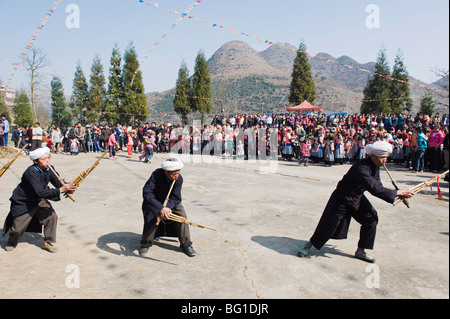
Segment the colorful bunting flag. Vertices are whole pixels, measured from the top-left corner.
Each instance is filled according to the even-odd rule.
[[[10,86],[10,85],[13,78],[18,69],[20,62],[22,62],[22,57],[25,57],[32,44],[33,44],[37,37],[37,36],[44,27],[48,21],[48,17],[52,15],[45,15],[44,18],[46,19],[41,19],[42,23],[37,26],[38,31],[35,31],[31,37],[31,40],[27,43],[29,43],[21,53],[20,57],[18,61],[14,66],[11,74],[6,84],[6,90]],[[54,13],[56,9],[55,5],[45,12],[49,12]],[[56,1],[52,0],[53,3],[59,6],[62,1],[63,0]],[[3,94],[3,99],[6,92],[7,91],[5,90]]]
[[[187,14],[182,14],[182,15],[181,19],[176,19],[176,23],[172,24],[171,26],[163,35],[153,46],[147,53],[146,55],[140,63],[134,74],[134,75],[131,81],[131,86],[134,82],[134,80],[143,63],[144,63],[149,56],[155,49],[166,37],[166,35],[170,33],[183,19],[186,15]],[[194,3],[192,3],[190,7],[188,7],[186,11],[192,11],[193,9],[192,7],[196,8],[201,1],[202,0],[198,0]],[[145,2],[142,0],[138,0],[142,3],[144,3],[151,6],[152,5],[151,3]],[[174,10],[168,10],[174,12],[179,13]],[[159,7],[157,4],[152,4],[154,5],[154,6]]]
[[[376,72],[371,74],[373,75],[385,77],[393,81],[398,81],[413,86],[419,86],[433,91],[440,92],[444,92],[448,96],[450,91],[446,91],[415,83],[404,81],[386,76],[387,75],[378,75]],[[338,64],[336,65],[340,66],[347,67],[351,69],[368,73],[372,73],[368,70],[364,69],[355,67],[341,63],[337,61],[329,59],[325,61],[325,58],[319,57],[316,55],[312,55],[308,53],[303,51],[303,54],[309,55],[313,58],[318,58],[325,62]],[[263,42],[269,45],[276,45],[285,47],[294,51],[298,51],[298,49],[292,47],[288,47],[282,43],[275,43],[271,41],[265,40],[259,37],[254,37],[254,36],[244,32],[236,31],[235,34],[239,34],[256,39],[260,42],[265,41]],[[188,17],[206,24],[208,25],[212,24],[212,28],[218,27],[234,33],[234,30],[220,25],[216,23],[206,22],[206,20],[200,19],[196,17]],[[168,13],[172,13],[179,14],[174,10],[170,10],[160,7],[162,9],[168,10]],[[151,6],[151,3],[145,2],[146,4]],[[143,0],[139,0],[140,2],[144,2]]]

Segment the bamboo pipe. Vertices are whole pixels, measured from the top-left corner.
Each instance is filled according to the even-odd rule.
[[[59,176],[51,166],[50,164],[49,167],[49,168],[57,178],[62,185],[66,184],[61,180]],[[69,193],[65,193],[66,196],[70,198],[73,202],[76,202],[75,198],[70,194]]]
[[[201,228],[204,228],[212,230],[217,231],[217,229],[203,225],[195,223],[183,217],[176,215],[171,215],[169,218],[169,220],[190,225]]]
[[[93,165],[86,170],[84,171],[72,181],[72,185],[73,183],[76,187],[80,187],[79,186],[84,179],[96,168],[100,161],[108,152],[109,151],[105,151],[94,163]]]
[[[448,170],[434,178],[430,179],[415,186],[412,189],[414,193],[415,194],[419,193],[419,192],[428,187],[430,187],[440,178],[444,177],[449,171],[450,170]],[[396,205],[401,201],[399,200],[398,200],[393,204],[394,206]]]
[[[176,181],[176,178],[172,183],[168,193],[164,202],[163,205],[164,209],[166,207],[171,193],[173,188]],[[161,218],[159,214],[157,217],[156,225],[158,226],[160,224],[161,220]]]
[[[209,229],[212,230],[217,231],[217,229],[202,225],[198,224],[186,219],[186,218],[174,214],[170,214],[169,220],[194,226],[196,227]],[[163,205],[165,208],[167,205],[168,201],[176,180],[175,179],[172,183]],[[156,223],[157,227],[159,225],[161,221],[161,217],[159,216],[158,215]]]
[[[423,183],[419,185],[412,188],[411,190],[416,193],[423,189],[424,189],[429,186],[431,186]]]
[[[4,174],[10,167],[15,161],[22,153],[23,151],[29,144],[26,144],[21,150],[17,152],[13,159],[12,159],[6,164],[0,168],[0,176],[1,178]]]
[[[383,163],[383,166],[388,175],[391,180],[392,183],[396,190],[399,190],[399,188],[390,173],[386,166]],[[402,202],[409,208],[410,208],[409,203],[410,202],[406,199],[401,199]]]

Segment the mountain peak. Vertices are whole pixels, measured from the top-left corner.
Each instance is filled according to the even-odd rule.
[[[262,57],[272,65],[282,70],[289,72],[289,74],[292,72],[293,62],[297,54],[297,49],[292,45],[288,43],[285,43],[281,45],[271,45],[265,50],[259,53]]]
[[[334,59],[336,58],[331,55],[327,53],[321,52],[317,54],[314,56],[322,59],[331,60],[336,60]]]
[[[265,111],[274,112],[280,112],[284,111],[288,99],[293,65],[298,51],[295,47],[288,43],[271,45],[259,53],[244,41],[231,41],[222,45],[211,57],[208,61],[211,78],[212,98],[220,101],[215,103],[213,114],[218,114],[223,110],[226,114],[244,112],[248,113]],[[359,112],[364,88],[374,69],[375,62],[370,62],[363,64],[346,55],[336,58],[327,53],[321,52],[312,57],[308,56],[311,67],[311,71],[316,85],[317,99],[315,103],[327,112],[342,112],[355,113]],[[165,95],[149,94],[148,99],[150,104],[166,112],[173,110],[173,95]],[[414,85],[411,89],[411,96],[418,96],[423,94],[423,88]],[[419,100],[415,99],[415,109],[417,109]],[[410,77],[412,83],[417,81]],[[357,70],[362,68],[364,72]]]
[[[343,64],[352,65],[358,64],[359,63],[355,61],[355,60],[348,56],[344,55],[340,57],[336,60],[339,62]]]
[[[249,46],[246,42],[234,40],[226,43],[219,48],[208,61],[211,77],[220,77],[224,78],[235,77],[241,78],[242,77],[257,75],[263,75],[284,76],[282,71],[273,66],[262,57],[259,53]]]

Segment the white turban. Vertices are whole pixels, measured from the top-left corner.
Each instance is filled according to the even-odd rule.
[[[366,154],[370,155],[374,155],[377,157],[386,157],[390,155],[392,153],[393,149],[393,145],[385,141],[378,141],[374,143],[366,145],[365,150]]]
[[[161,166],[163,170],[168,171],[176,171],[181,170],[184,166],[182,162],[179,159],[175,158],[170,158],[163,162]]]
[[[30,160],[34,161],[40,158],[46,154],[48,154],[50,153],[50,149],[48,147],[44,147],[35,150],[29,153]]]

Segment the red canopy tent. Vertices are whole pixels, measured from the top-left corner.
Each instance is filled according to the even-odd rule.
[[[289,107],[286,108],[287,111],[301,112],[306,111],[318,111],[323,112],[323,109],[319,107],[311,105],[310,103],[305,100],[300,105]]]

